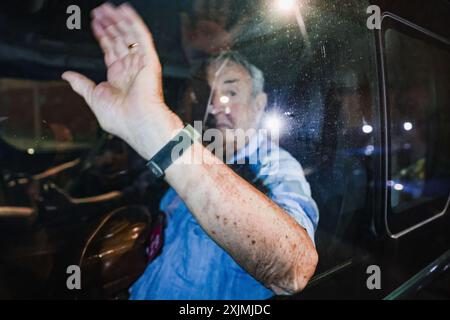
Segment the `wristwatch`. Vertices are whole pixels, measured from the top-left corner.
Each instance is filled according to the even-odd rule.
[[[174,162],[195,142],[201,140],[201,136],[192,126],[188,124],[172,139],[161,149],[148,161],[147,166],[156,178],[162,178],[165,176],[165,172],[171,165]]]

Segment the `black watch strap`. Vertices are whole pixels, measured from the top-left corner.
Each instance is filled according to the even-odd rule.
[[[147,163],[147,166],[151,171],[157,178],[163,178],[165,174],[166,169],[184,153],[194,142],[199,140],[201,136],[191,125],[188,125],[184,128],[172,139]]]

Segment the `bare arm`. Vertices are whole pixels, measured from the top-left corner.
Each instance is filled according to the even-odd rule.
[[[173,165],[166,172],[167,182],[177,191],[204,230],[244,268],[258,280],[278,294],[292,294],[303,289],[314,272],[317,262],[317,254],[313,244],[306,231],[292,218],[272,201],[240,177],[210,153],[201,144],[196,143]],[[108,81],[97,85],[82,75],[72,72],[66,72],[63,76],[71,85],[74,90],[84,97],[105,130],[123,139],[145,158],[149,159],[182,128],[182,122],[165,105],[162,93],[161,67],[150,33],[136,12],[127,5],[117,7],[107,4],[94,10],[93,31],[103,49],[108,70]],[[189,163],[192,149],[196,156],[202,155],[204,161]],[[127,46],[135,42],[140,44],[131,50]]]
[[[193,154],[198,156],[203,151],[203,162],[208,164],[179,164],[183,159],[167,170],[167,181],[178,193],[205,231],[245,269],[257,279],[278,294],[292,294],[303,289],[314,272],[317,262],[317,253],[306,231],[281,208],[207,151],[199,143],[192,147],[197,149]],[[191,153],[186,153],[184,157],[191,158]]]

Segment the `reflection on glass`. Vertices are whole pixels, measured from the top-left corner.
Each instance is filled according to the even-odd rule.
[[[450,180],[450,125],[448,108],[450,79],[450,73],[442,70],[450,70],[450,51],[409,34],[392,29],[387,29],[385,33],[385,40],[388,101],[391,120],[390,144],[391,154],[391,179],[396,182],[391,185],[391,207],[395,213],[401,212],[418,205],[428,203],[433,200],[448,197]],[[445,201],[435,212],[444,209]]]
[[[230,98],[226,96],[222,96],[221,98],[220,96],[220,101],[222,104],[226,104],[230,102]]]
[[[413,128],[413,126],[411,122],[405,122],[403,125],[404,130],[407,131],[411,131]]]
[[[365,124],[367,125],[365,125],[362,127],[362,131],[366,134],[369,134],[373,132],[373,127],[369,125]]]
[[[269,129],[272,133],[279,133],[282,127],[282,119],[276,114],[270,114],[268,115],[267,115],[265,120],[264,122],[265,128]]]
[[[93,115],[83,100],[70,89],[67,84],[61,81],[36,81],[12,79],[0,79],[0,101],[1,107],[0,138],[19,150],[25,151],[31,155],[45,152],[84,149],[88,149],[97,138],[98,125]]]
[[[295,10],[296,0],[277,0],[274,2],[277,9],[283,12],[292,12]]]

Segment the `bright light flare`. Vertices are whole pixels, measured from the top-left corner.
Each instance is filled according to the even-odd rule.
[[[411,131],[413,128],[413,124],[410,122],[405,122],[403,125],[404,130],[407,131]]]
[[[282,125],[282,121],[278,115],[268,115],[265,120],[264,122],[264,126],[273,133],[279,133],[281,129]]]
[[[372,155],[375,149],[373,145],[370,145],[366,146],[366,147],[364,152],[366,156],[368,156]]]
[[[367,125],[365,125],[362,127],[362,131],[366,134],[369,134],[373,132],[373,127],[369,125],[365,124]]]
[[[220,99],[219,99],[222,104],[228,104],[230,102],[230,98],[227,96],[221,96]]]
[[[297,0],[276,0],[275,5],[278,10],[286,13],[294,11]]]

